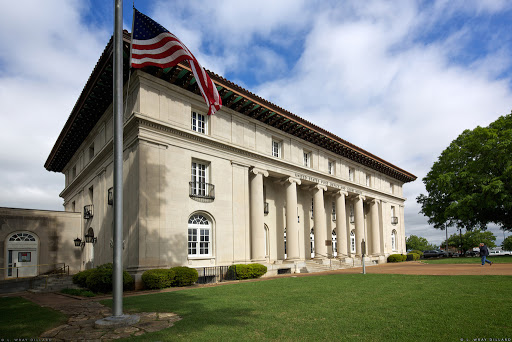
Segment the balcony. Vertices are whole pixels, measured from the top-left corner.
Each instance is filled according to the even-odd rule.
[[[391,219],[391,224],[395,225],[398,224],[398,217],[394,216],[392,216]]]
[[[264,204],[264,215],[268,215],[269,213],[269,204],[270,203],[266,202]]]
[[[349,223],[353,224],[355,222],[355,218],[354,215],[350,215],[349,218]]]
[[[84,219],[91,219],[93,217],[94,213],[93,204],[84,206]]]
[[[334,212],[332,212],[332,221],[335,222],[336,222],[336,213]]]
[[[201,182],[189,182],[189,197],[200,201],[207,202],[212,202],[215,198],[215,186],[212,184]]]

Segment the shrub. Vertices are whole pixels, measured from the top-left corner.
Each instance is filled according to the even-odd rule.
[[[234,279],[248,279],[259,278],[267,272],[267,267],[261,264],[254,263],[252,264],[236,264],[230,266],[228,272],[230,276]]]
[[[80,282],[85,284],[84,288],[85,287],[94,292],[99,292],[106,293],[112,291],[112,286],[113,268],[112,263],[101,265],[93,269],[88,270],[77,273],[73,278],[74,283],[75,281],[75,276],[79,275],[76,279],[76,284],[80,285],[79,281]],[[133,289],[134,281],[133,277],[123,270],[123,289],[126,290]]]
[[[194,283],[198,280],[198,273],[196,269],[186,267],[182,266],[178,266],[180,267],[175,267],[171,268],[175,275],[174,279],[172,282],[172,286],[175,287],[179,287],[192,285]]]
[[[150,289],[160,289],[164,288],[171,287],[176,275],[173,269],[154,269],[146,271],[142,274],[142,281],[145,288]]]
[[[73,283],[81,287],[87,287],[86,282],[88,276],[92,273],[93,269],[91,269],[87,270],[81,271],[73,275],[72,279]]]
[[[408,253],[414,253],[419,255],[421,259],[422,256],[423,258],[423,252],[419,250],[413,250]]]
[[[407,258],[407,256],[406,255],[398,254],[391,254],[390,256],[389,254],[387,261],[390,262],[401,262],[406,260]]]
[[[411,253],[413,252],[409,253],[408,253],[406,257],[407,259],[405,260],[410,261],[415,261],[420,259],[420,255],[416,253]]]

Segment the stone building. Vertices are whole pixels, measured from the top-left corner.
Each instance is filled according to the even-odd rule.
[[[297,272],[334,258],[341,265],[361,264],[362,240],[366,241],[366,259],[376,263],[384,262],[390,253],[405,253],[405,237],[403,185],[417,178],[412,174],[263,99],[216,74],[210,73],[225,104],[213,117],[205,115],[207,110],[188,65],[182,64],[165,70],[149,67],[134,71],[128,70],[129,36],[125,31],[124,40],[125,119],[124,136],[124,243],[123,264],[128,271],[137,276],[147,269],[175,266],[203,267],[255,262],[266,264],[271,274],[281,269]],[[81,212],[80,238],[94,237],[95,243],[81,244],[73,255],[82,269],[112,261],[113,206],[109,198],[113,185],[112,42],[105,49],[73,109],[45,164],[45,169],[65,174],[65,187],[60,195],[64,200],[65,212]]]

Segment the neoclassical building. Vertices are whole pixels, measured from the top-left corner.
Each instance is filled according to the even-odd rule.
[[[183,64],[167,69],[149,67],[134,71],[128,69],[130,35],[124,32],[125,53],[124,200],[124,268],[138,276],[145,270],[180,265],[199,267],[255,262],[266,264],[272,273],[282,268],[295,272],[307,269],[309,265],[335,258],[342,265],[360,264],[365,240],[367,260],[380,263],[391,253],[405,253],[405,238],[403,185],[417,178],[412,174],[366,151],[213,73],[209,74],[217,86],[224,105],[215,115],[206,116],[207,110],[189,67]],[[61,194],[67,212],[81,212],[82,223],[76,232],[77,237],[94,236],[96,242],[74,247],[79,251],[80,265],[97,265],[112,261],[113,206],[110,200],[113,184],[112,43],[110,42],[100,58],[47,159],[45,169],[65,174],[65,186]]]

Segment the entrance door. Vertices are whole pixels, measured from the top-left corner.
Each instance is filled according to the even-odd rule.
[[[6,244],[7,256],[7,270],[6,274],[7,278],[26,277],[30,277],[37,276],[38,272],[37,266],[38,264],[38,252],[37,248],[38,244],[35,234],[28,232],[19,232],[10,236]]]
[[[13,261],[14,261],[13,277],[32,277],[37,275],[37,254],[35,249],[29,249],[31,250],[24,249],[26,250],[16,250],[12,251],[14,257]]]

